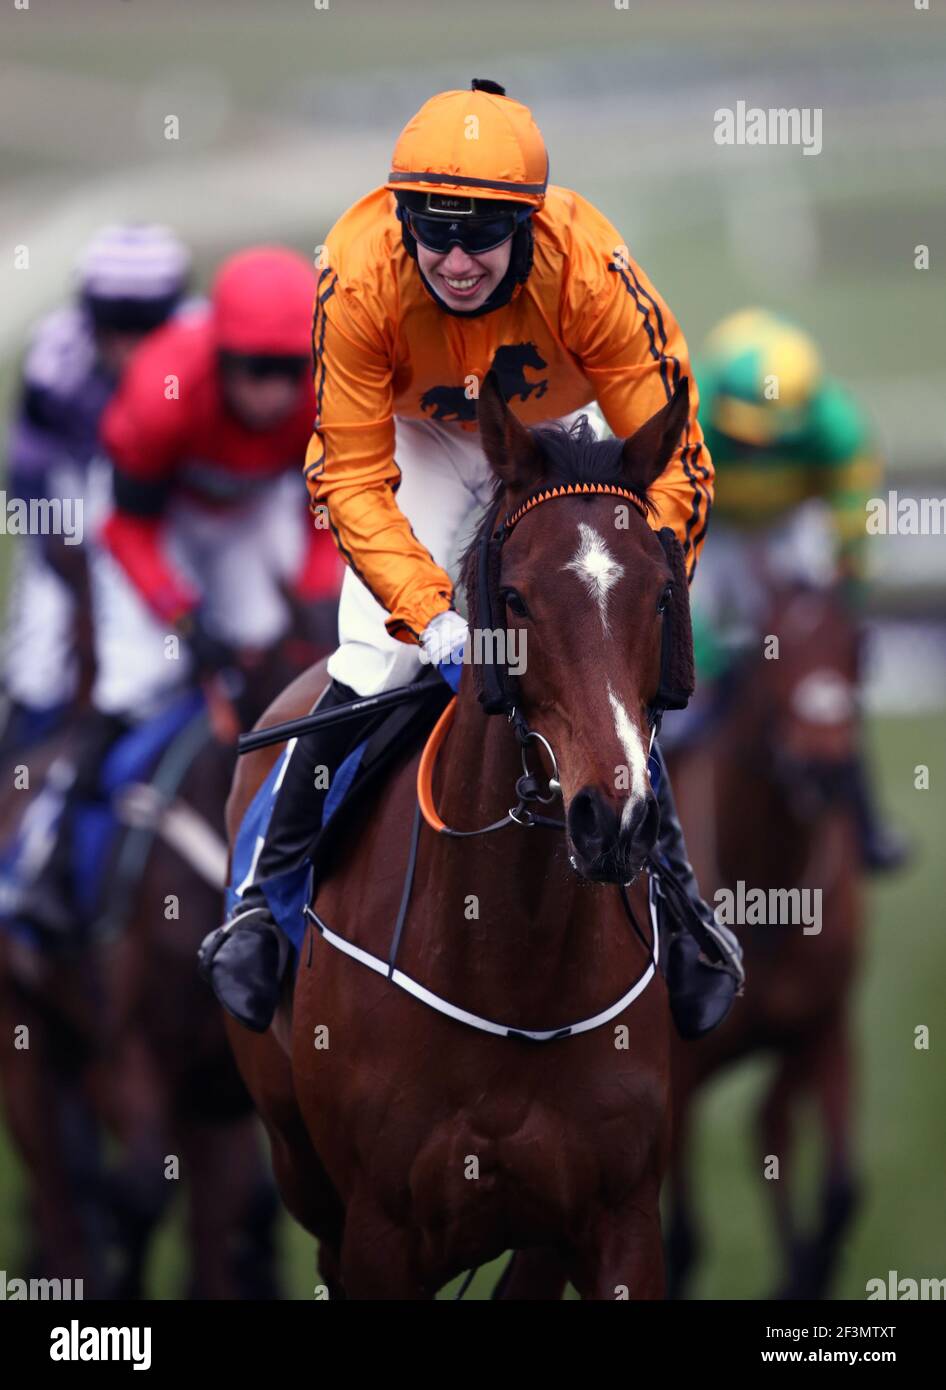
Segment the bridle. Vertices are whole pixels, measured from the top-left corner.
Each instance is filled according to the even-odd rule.
[[[529,803],[549,804],[561,794],[558,760],[547,738],[529,725],[521,710],[518,683],[505,661],[493,656],[482,663],[480,701],[486,714],[505,714],[520,747],[523,771],[515,785],[518,802],[501,819],[478,829],[463,831],[446,826],[433,806],[432,777],[436,758],[453,721],[456,705],[455,699],[445,708],[427,743],[418,768],[417,786],[418,802],[425,821],[435,832],[459,839],[495,831],[511,823],[530,828],[537,825],[565,830],[565,823],[529,809]],[[499,582],[502,549],[520,520],[540,504],[559,498],[582,495],[613,495],[631,503],[646,522],[647,510],[639,495],[622,482],[572,483],[538,489],[498,522],[504,499],[501,494],[494,503],[478,544],[476,567],[477,617],[488,630],[497,631],[503,626]],[[669,677],[672,634],[669,616],[666,612],[662,638],[660,684],[645,713],[650,733],[648,751],[650,757],[665,709],[685,707],[690,693],[673,689]],[[527,749],[533,741],[545,749],[551,765],[551,775],[529,769]],[[663,530],[657,534],[666,552],[669,545]]]

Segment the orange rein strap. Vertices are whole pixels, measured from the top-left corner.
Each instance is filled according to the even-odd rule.
[[[417,799],[423,818],[431,829],[438,833],[444,833],[447,828],[434,807],[432,787],[433,770],[441,747],[452,724],[458,699],[454,697],[445,708],[431,732],[425,745],[418,768],[417,779]]]
[[[502,818],[488,825],[471,830],[458,830],[445,825],[434,806],[432,787],[433,773],[437,758],[454,719],[457,701],[455,696],[443,711],[427,740],[418,767],[416,787],[418,809],[428,826],[437,833],[456,838],[468,838],[496,831],[514,823],[524,827],[539,826],[561,830],[565,829],[565,823],[528,810],[528,801],[548,802],[553,795],[544,796],[535,789],[533,776],[529,773],[523,753],[523,776],[516,784],[518,802]],[[529,732],[526,739],[537,738],[542,742],[552,758],[556,779],[558,774],[553,754],[546,741],[533,732]],[[558,781],[553,784],[558,795]]]

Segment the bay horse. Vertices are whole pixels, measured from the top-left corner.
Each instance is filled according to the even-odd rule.
[[[232,777],[235,753],[224,700],[217,714],[188,727],[192,755],[185,757],[172,805],[184,819],[184,843],[155,834],[147,844],[138,873],[122,886],[113,866],[105,901],[117,928],[79,950],[60,953],[36,949],[0,933],[0,1019],[6,1023],[0,1061],[0,1088],[15,1150],[20,1154],[34,1224],[31,1263],[39,1273],[84,1279],[85,1297],[140,1298],[155,1233],[178,1189],[186,1190],[189,1293],[201,1298],[273,1297],[276,1290],[274,1231],[278,1210],[252,1104],[235,1068],[218,1009],[195,971],[195,953],[209,926],[221,918],[226,858],[222,809]],[[229,716],[235,728],[251,723],[287,679],[328,647],[324,605],[309,613],[295,603],[291,635],[271,653],[242,653],[243,692]],[[69,756],[69,732],[28,754],[31,789],[7,801],[1,838],[11,835],[56,755]],[[14,1026],[25,1022],[31,1031],[28,1051],[10,1047]]]
[[[14,1154],[21,1160],[25,1189],[25,1261],[30,1274],[83,1280],[87,1296],[104,1293],[107,1255],[99,1198],[104,1171],[95,1123],[83,1084],[84,1054],[79,1042],[93,1023],[95,974],[87,960],[56,969],[32,945],[0,929],[0,1108]],[[18,774],[11,763],[2,770],[12,788],[16,774],[19,786],[0,805],[0,841],[6,842],[42,787],[47,770],[59,756],[69,756],[69,733],[61,731],[17,757]],[[22,768],[28,769],[28,785],[23,778]]]
[[[87,1296],[104,1292],[106,1281],[106,1239],[99,1199],[104,1171],[95,1123],[82,1082],[82,1050],[79,1041],[90,1024],[94,1008],[94,975],[89,962],[73,963],[67,971],[55,970],[25,942],[0,929],[0,1110],[15,1152],[21,1158],[26,1187],[26,1261],[30,1273],[83,1280]],[[43,788],[50,768],[58,759],[69,759],[73,727],[88,709],[95,668],[86,547],[67,546],[58,538],[46,537],[45,560],[75,594],[73,644],[77,684],[72,704],[48,736],[17,752],[7,743],[0,773],[11,793],[0,800],[0,844],[6,844]]]
[[[667,756],[690,851],[704,891],[746,889],[820,891],[820,931],[798,924],[737,925],[752,989],[713,1033],[696,1043],[677,1043],[673,1047],[674,1137],[670,1185],[672,1208],[668,1246],[672,1292],[683,1295],[699,1249],[688,1165],[693,1114],[700,1090],[719,1072],[754,1054],[772,1058],[773,1070],[758,1113],[755,1143],[760,1176],[766,1165],[784,1271],[779,1298],[825,1297],[859,1196],[852,1137],[854,1063],[850,1013],[863,935],[860,859],[849,790],[858,737],[858,641],[855,625],[834,590],[794,584],[772,586],[764,640],[778,639],[777,660],[760,648],[744,662],[726,712],[705,740]],[[824,1144],[823,1173],[816,1228],[803,1232],[793,1209],[793,1127],[801,1103],[814,1101]]]
[[[106,1195],[119,1241],[112,1293],[118,1297],[142,1297],[146,1263],[156,1229],[179,1185],[187,1192],[188,1296],[203,1299],[272,1298],[278,1295],[275,1242],[278,1204],[259,1141],[257,1116],[234,1063],[218,1009],[195,968],[196,951],[209,926],[222,919],[226,856],[223,808],[233,774],[236,730],[251,723],[292,676],[327,649],[328,629],[334,630],[334,604],[301,605],[287,589],[284,595],[294,614],[289,634],[271,650],[240,652],[237,668],[242,688],[231,700],[210,685],[208,718],[194,756],[172,801],[169,825],[179,816],[178,832],[156,833],[127,911],[128,926],[114,945],[107,992],[108,1047],[99,1049],[93,1082],[110,1131],[118,1139],[119,1157],[111,1167]],[[178,1158],[180,1183],[168,1180],[167,1159]],[[169,894],[174,900],[173,916],[167,917]]]
[[[640,869],[657,836],[658,813],[648,776],[649,711],[661,681],[665,610],[688,604],[681,548],[650,528],[647,492],[669,461],[689,415],[687,382],[631,439],[599,443],[588,427],[528,431],[508,409],[494,377],[486,377],[477,403],[481,440],[496,480],[496,501],[467,554],[464,569],[473,637],[488,620],[478,579],[485,572],[505,625],[529,644],[513,722],[553,751],[566,819],[552,828],[504,815],[523,772],[522,748],[507,720],[486,718],[477,698],[489,672],[470,666],[423,755],[405,757],[340,852],[318,894],[284,1012],[262,1036],[226,1021],[234,1052],[269,1133],[277,1182],[290,1213],[320,1242],[321,1287],[332,1297],[427,1300],[458,1274],[513,1249],[535,1260],[537,1281],[556,1298],[566,1277],[585,1299],[659,1298],[665,1285],[658,1197],[670,1143],[670,1014],[648,927],[648,883]],[[242,757],[226,812],[231,847],[249,802],[276,760],[271,747]],[[263,727],[307,713],[326,680],[317,667],[289,688],[260,721]],[[382,967],[403,902],[396,976]],[[676,631],[693,652],[688,623]]]

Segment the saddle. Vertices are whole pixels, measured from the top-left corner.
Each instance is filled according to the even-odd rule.
[[[342,840],[356,833],[373,795],[387,778],[419,752],[453,694],[436,673],[419,682],[427,687],[422,695],[380,715],[369,711],[354,736],[355,745],[332,776],[331,789],[324,802],[322,823],[315,830],[306,865],[266,883],[266,897],[276,922],[298,953],[306,930],[303,912],[332,871]],[[247,809],[233,845],[231,880],[227,892],[227,917],[237,909],[243,888],[252,880],[257,845],[265,837],[283,764],[288,754],[288,748],[281,753]]]

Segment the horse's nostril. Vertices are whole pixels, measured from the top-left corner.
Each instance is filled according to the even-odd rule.
[[[574,840],[583,839],[594,834],[597,828],[597,820],[594,799],[589,791],[583,789],[573,797],[568,814],[569,830]]]
[[[635,804],[630,816],[625,819],[622,829],[624,842],[633,850],[639,852],[648,852],[656,843],[659,830],[659,808],[656,799],[651,793]]]
[[[613,809],[594,787],[582,788],[572,799],[567,816],[568,828],[573,844],[586,857],[593,858],[606,851],[617,843],[619,828],[618,819]]]
[[[607,795],[592,785],[576,793],[569,806],[567,821],[570,838],[579,862],[574,865],[585,876],[597,881],[626,882],[639,870],[645,856],[655,843],[660,817],[654,796],[634,800],[621,811]]]

